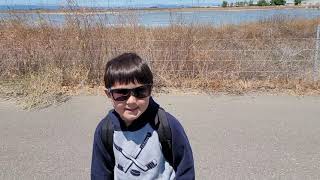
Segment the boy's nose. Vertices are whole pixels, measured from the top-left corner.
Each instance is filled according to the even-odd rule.
[[[136,97],[131,94],[127,100],[127,104],[129,104],[136,103],[136,99],[137,101]]]

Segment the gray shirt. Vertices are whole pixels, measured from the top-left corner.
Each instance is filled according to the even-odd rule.
[[[116,164],[114,170],[114,179],[119,179],[123,180],[132,179],[153,179],[174,179],[175,175],[173,168],[169,164],[165,159],[161,150],[161,146],[157,132],[148,123],[142,128],[136,131],[114,131],[114,142],[113,147],[115,158]]]

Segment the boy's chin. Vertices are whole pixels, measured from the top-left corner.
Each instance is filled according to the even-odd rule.
[[[130,124],[137,119],[138,119],[138,117],[142,114],[139,113],[135,114],[129,113],[127,113],[123,115],[124,122],[125,120],[127,125],[129,123]]]

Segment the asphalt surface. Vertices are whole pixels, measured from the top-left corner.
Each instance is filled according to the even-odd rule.
[[[269,96],[265,95],[227,96],[187,95],[160,95],[155,98],[165,109],[178,118],[186,130],[193,149],[196,167],[196,179],[240,179],[280,179],[297,180],[320,179],[320,97]],[[90,179],[90,166],[93,135],[96,125],[111,107],[110,102],[104,96],[77,96],[62,104],[39,110],[25,111],[18,107],[12,102],[0,100],[0,180],[15,179],[73,179],[77,180],[84,179]]]

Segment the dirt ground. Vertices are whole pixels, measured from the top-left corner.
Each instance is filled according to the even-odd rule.
[[[179,119],[187,133],[193,149],[196,167],[196,177],[201,180],[224,179],[286,179],[291,180],[298,179],[320,179],[320,97],[306,97],[259,95],[229,96],[221,95],[217,96],[201,95],[159,95],[154,98],[168,111]],[[11,179],[89,179],[93,133],[97,124],[111,107],[110,103],[104,96],[76,96],[65,103],[39,110],[26,111],[16,106],[13,102],[0,100],[0,179],[6,180]]]

